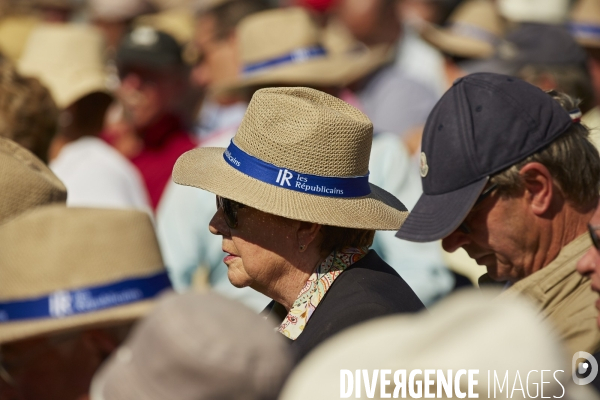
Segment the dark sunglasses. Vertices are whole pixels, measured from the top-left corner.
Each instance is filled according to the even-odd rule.
[[[600,230],[600,226],[593,226],[590,224],[588,224],[588,231],[594,247],[597,249],[595,250],[600,250],[600,238],[598,235],[596,231]]]
[[[498,185],[497,184],[493,184],[490,186],[482,192],[475,202],[473,207],[477,206],[479,204],[486,198],[496,189]],[[466,234],[470,234],[471,230],[465,222],[464,221],[459,225],[458,229],[463,233]]]
[[[216,202],[217,210],[222,207],[224,214],[225,222],[230,229],[235,229],[238,225],[237,215],[238,209],[246,207],[245,205],[229,199],[220,196],[216,196]]]

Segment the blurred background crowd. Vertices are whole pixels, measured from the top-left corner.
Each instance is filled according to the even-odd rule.
[[[235,288],[228,279],[220,237],[211,235],[207,227],[215,211],[215,195],[171,182],[172,169],[181,154],[197,147],[226,147],[235,134],[253,94],[262,88],[305,86],[336,96],[363,111],[373,121],[374,135],[369,166],[370,180],[402,200],[410,211],[422,193],[419,171],[421,135],[431,109],[456,79],[474,72],[493,72],[516,76],[545,90],[558,90],[579,99],[584,122],[592,131],[591,139],[600,146],[600,137],[593,128],[600,127],[600,0],[0,0],[0,136],[15,142],[38,157],[18,156],[53,190],[37,204],[64,201],[71,207],[121,210],[119,215],[97,210],[83,218],[56,207],[29,218],[31,227],[74,218],[72,226],[54,231],[56,242],[39,245],[34,234],[25,227],[0,230],[0,254],[31,242],[33,257],[7,273],[0,271],[0,280],[13,279],[16,286],[5,290],[0,281],[0,301],[39,284],[32,295],[58,289],[47,282],[69,273],[78,263],[87,265],[80,284],[97,285],[95,269],[106,268],[88,264],[94,255],[77,250],[77,241],[96,240],[107,244],[96,256],[114,253],[109,264],[118,278],[144,273],[159,273],[163,264],[176,292],[210,288],[223,297],[197,299],[192,296],[168,301],[136,333],[159,358],[172,354],[173,343],[194,341],[194,328],[214,319],[214,331],[188,356],[202,358],[224,331],[231,334],[228,346],[243,340],[245,314],[228,301],[240,302],[258,313],[271,301],[251,288]],[[414,243],[397,239],[394,232],[380,231],[374,236],[373,249],[406,280],[425,306],[431,306],[458,288],[476,286],[485,268],[474,263],[463,250],[446,254],[439,243]],[[205,378],[208,385],[218,386],[220,373],[232,377],[250,369],[256,376],[227,393],[205,393],[202,398],[252,398],[252,390],[267,397],[278,392],[291,363],[271,344],[254,350],[281,362],[264,366],[240,349],[223,370]],[[123,340],[123,332],[113,330],[81,341],[81,355],[98,344],[107,355]],[[48,365],[36,371],[41,384],[30,392],[45,391],[51,385],[70,385],[53,379]],[[0,217],[2,226],[36,204],[20,203]],[[143,329],[158,331],[163,321],[179,326],[181,336],[169,338],[169,332],[152,335]],[[64,268],[39,278],[34,263],[51,262]],[[174,364],[153,366],[150,356],[143,366],[159,377],[161,368],[179,368]],[[187,307],[195,310],[193,320],[177,314]],[[128,363],[128,353],[120,350],[117,362]],[[90,363],[72,375],[97,368],[98,363]],[[13,341],[19,334],[7,333],[0,343]],[[113,382],[116,394],[129,384]],[[170,398],[201,398],[191,392]],[[124,313],[110,319],[126,320],[134,314]],[[169,382],[173,391],[188,383]],[[236,326],[219,314],[239,319]],[[130,264],[142,259],[148,262],[138,268]],[[215,305],[203,315],[202,303]],[[193,367],[210,371],[213,363]],[[74,243],[60,243],[59,238],[70,237]],[[14,154],[10,143],[1,145]],[[121,376],[132,381],[143,378]]]

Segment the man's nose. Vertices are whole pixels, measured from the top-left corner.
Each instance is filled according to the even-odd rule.
[[[457,250],[464,245],[470,242],[468,234],[464,233],[460,229],[456,229],[456,230],[446,237],[442,239],[442,246],[445,251],[451,253]]]
[[[214,235],[229,236],[229,228],[226,223],[225,220],[222,208],[219,208],[215,213],[209,224],[209,228],[210,232]]]
[[[577,263],[576,270],[582,275],[586,276],[591,274],[595,272],[600,264],[600,252],[593,247],[591,247]]]

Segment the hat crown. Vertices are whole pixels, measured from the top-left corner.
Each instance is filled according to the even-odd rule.
[[[104,41],[100,32],[94,28],[72,24],[58,25],[44,24],[32,31],[17,68],[21,74],[38,78],[47,86],[59,108],[65,108],[77,100],[92,92],[101,91],[107,91],[108,78],[104,60]]]
[[[314,46],[320,44],[320,31],[306,11],[300,8],[290,7],[290,8],[270,10],[251,15],[241,21],[237,30],[240,60],[243,65],[267,60],[288,54],[296,50]]]
[[[345,177],[362,176],[367,174],[371,147],[373,127],[367,116],[354,107],[335,97],[311,88],[295,87],[297,88],[270,88],[257,91],[254,95],[238,131],[233,141],[243,151],[257,158],[273,165],[306,174],[331,177]]]
[[[450,25],[459,26],[464,26],[473,27],[477,29],[494,35],[500,38],[504,32],[504,25],[492,1],[488,0],[472,0],[461,3],[449,18]]]
[[[65,186],[47,166],[33,154],[13,141],[0,137],[0,174],[0,190],[3,194],[3,198],[0,204],[0,224],[31,208],[50,203],[66,203],[67,191]]]
[[[58,204],[35,209],[4,224],[0,229],[0,301],[12,301],[35,298],[63,290],[76,290],[136,277],[142,277],[164,271],[164,266],[151,220],[145,212],[130,210],[68,208]]]
[[[595,25],[600,25],[600,3],[596,0],[579,0],[573,9],[571,16],[572,22],[577,23]]]
[[[511,166],[543,148],[556,139],[572,124],[571,118],[561,105],[540,89],[519,79],[499,74],[477,73],[457,80],[436,105],[428,118],[423,135],[422,150],[426,155],[429,172],[422,178],[424,194],[432,195],[452,192]]]

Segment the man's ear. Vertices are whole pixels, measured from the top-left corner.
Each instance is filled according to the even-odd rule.
[[[520,171],[521,178],[523,182],[526,196],[528,196],[531,209],[537,215],[542,215],[550,209],[555,193],[554,183],[551,175],[548,169],[543,164],[536,162],[531,162],[522,167]]]
[[[315,243],[315,239],[316,239],[320,232],[321,225],[315,223],[305,222],[299,222],[298,228],[296,233],[298,244],[299,249],[303,250],[309,247],[310,244]]]

